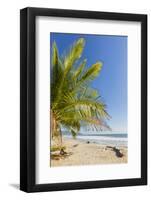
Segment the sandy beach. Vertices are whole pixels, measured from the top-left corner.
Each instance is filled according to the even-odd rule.
[[[127,147],[122,146],[120,147],[116,147],[116,149],[120,151],[122,153],[122,157],[118,157],[118,156],[117,152],[112,149],[116,146],[111,146],[93,143],[88,141],[83,141],[76,139],[63,138],[63,145],[66,146],[65,153],[66,151],[66,154],[62,156],[57,157],[57,152],[53,152],[52,155],[53,159],[51,159],[51,167],[58,166],[66,166],[79,165],[83,165],[106,164],[123,163],[127,163]]]

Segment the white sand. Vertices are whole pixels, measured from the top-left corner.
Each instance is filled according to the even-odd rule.
[[[108,147],[106,145],[91,143],[86,143],[86,141],[82,141],[75,139],[71,139],[63,138],[63,145],[67,147],[66,148],[65,152],[67,152],[67,155],[60,157],[56,159],[51,159],[51,166],[64,166],[77,165],[100,164],[127,163],[127,149],[126,147],[122,147],[118,148],[123,155],[123,157],[117,157],[116,153],[110,148],[106,148]]]

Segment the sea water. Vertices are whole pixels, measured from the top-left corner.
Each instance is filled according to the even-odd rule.
[[[128,143],[128,137],[127,133],[114,133],[116,132],[112,133],[111,132],[109,133],[100,132],[98,133],[92,132],[90,133],[79,133],[76,138],[83,141],[88,142],[100,144],[110,146],[122,146],[127,147]],[[63,134],[63,135],[68,138],[72,138],[72,136],[66,133]]]

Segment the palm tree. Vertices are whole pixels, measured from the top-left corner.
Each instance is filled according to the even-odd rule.
[[[61,138],[62,134],[61,129],[64,128],[68,130],[74,137],[78,134],[81,126],[85,126],[90,125],[100,129],[101,128],[108,127],[106,123],[105,124],[105,119],[108,119],[110,117],[106,111],[106,106],[101,100],[98,91],[90,86],[90,82],[94,80],[99,74],[102,68],[102,62],[97,62],[90,67],[86,67],[86,60],[80,61],[81,56],[84,48],[85,42],[84,38],[80,38],[73,44],[68,53],[67,53],[62,57],[60,57],[58,51],[57,46],[55,42],[53,44],[52,52],[51,83],[51,133],[52,139],[59,136]]]

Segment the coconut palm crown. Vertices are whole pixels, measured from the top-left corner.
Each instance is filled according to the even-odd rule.
[[[102,62],[97,62],[90,67],[86,67],[86,58],[81,62],[81,58],[85,43],[85,39],[81,38],[76,40],[68,52],[62,57],[59,56],[59,53],[55,41],[52,48],[51,69],[51,134],[52,138],[56,136],[61,135],[61,129],[64,128],[70,132],[73,136],[77,135],[79,131],[81,126],[93,126],[97,129],[109,128],[106,123],[105,120],[110,118],[106,110],[106,106],[101,100],[100,95],[97,90],[91,87],[91,83],[99,74],[102,68]]]

